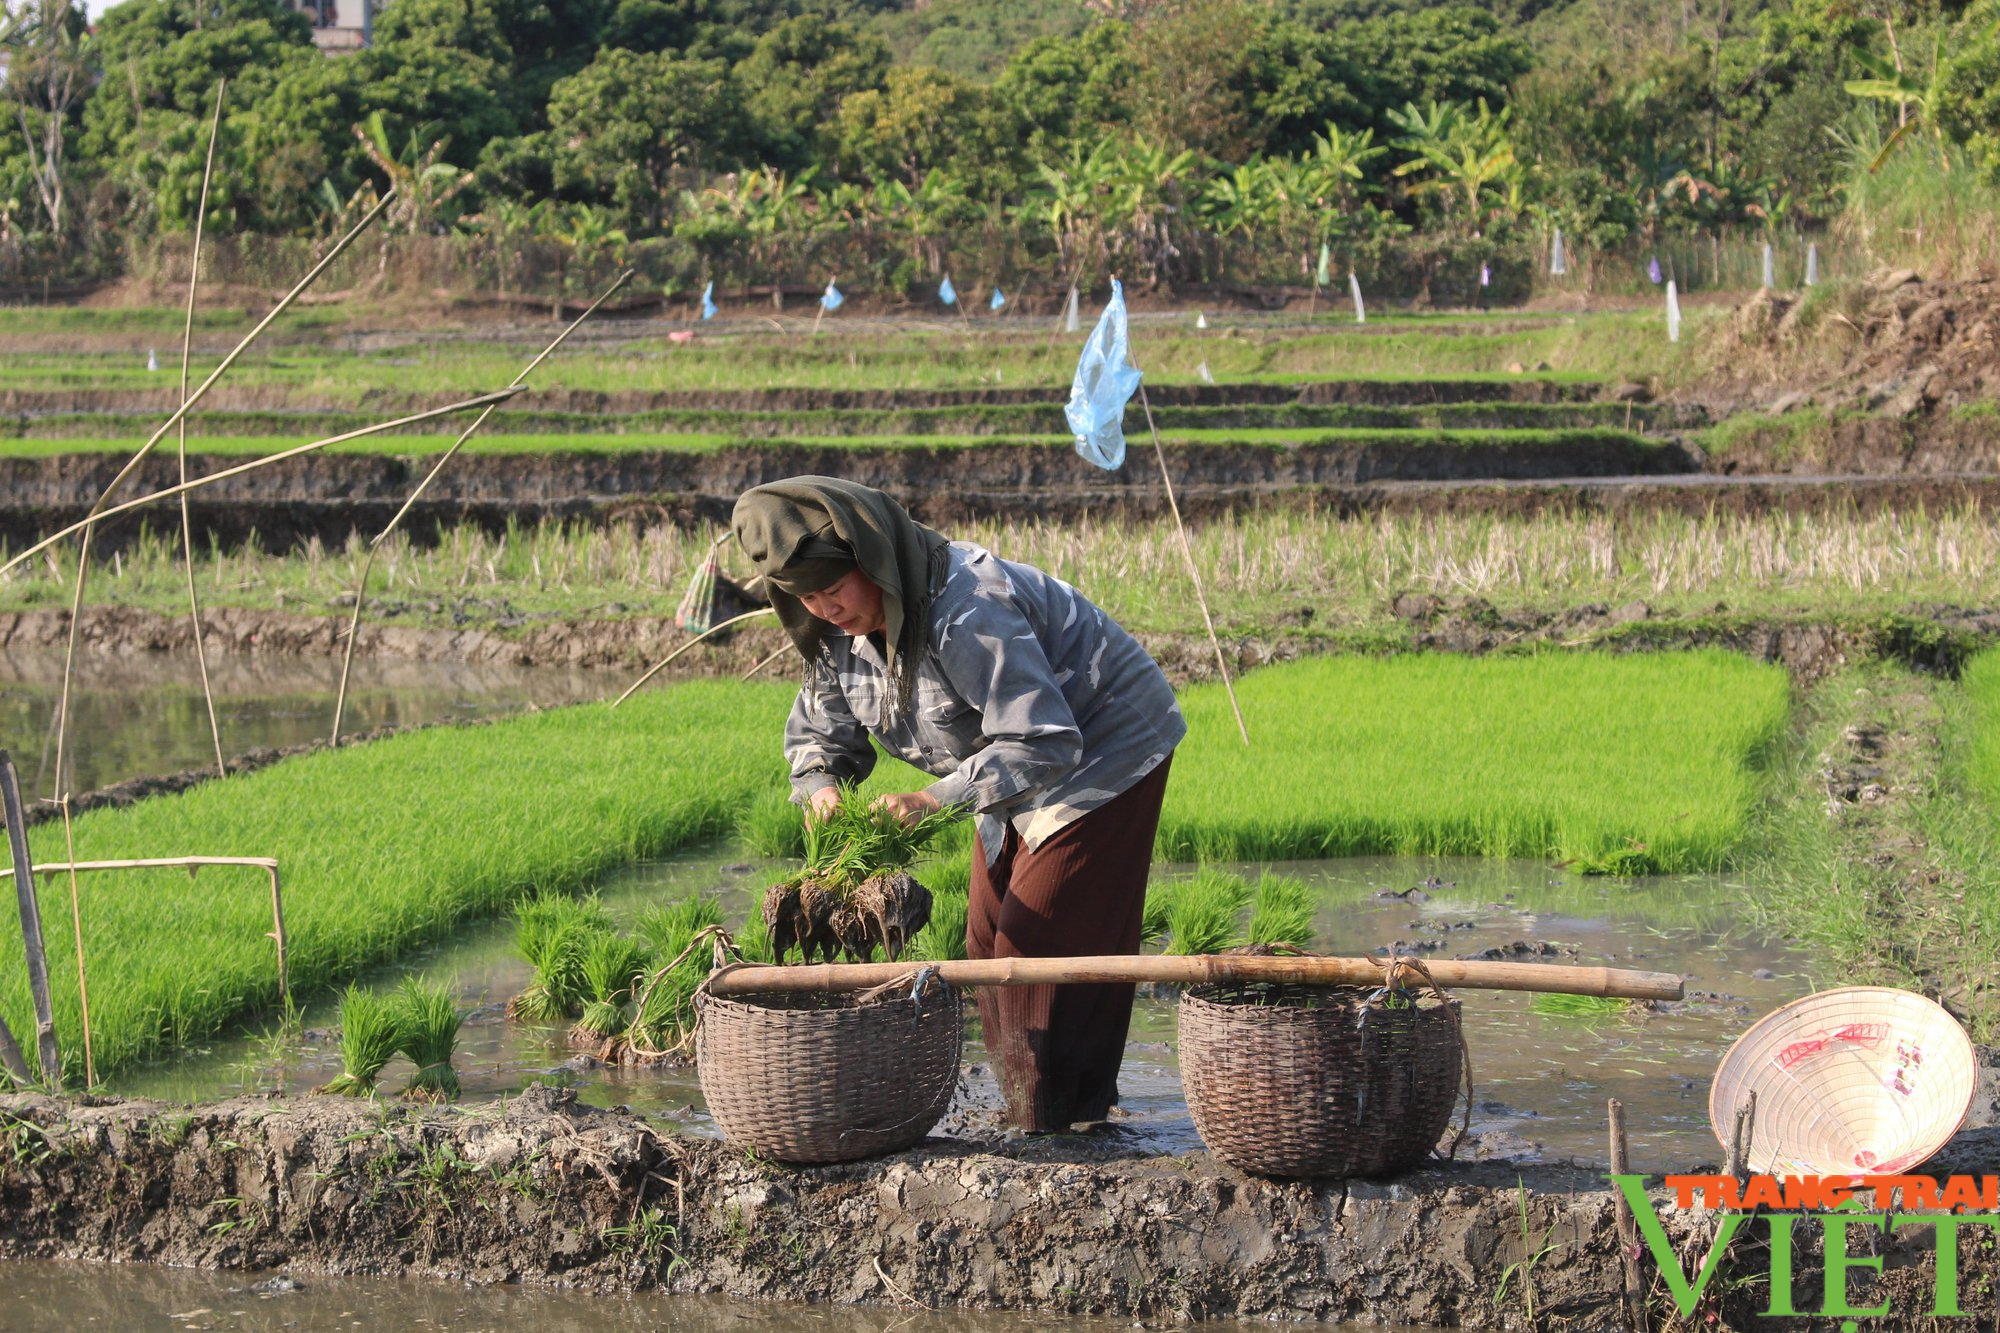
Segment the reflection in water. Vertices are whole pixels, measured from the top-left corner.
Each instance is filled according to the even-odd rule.
[[[213,747],[195,659],[192,654],[88,654],[80,657],[72,692],[70,731],[72,790],[81,793],[134,777],[158,775],[213,764]],[[605,697],[625,683],[617,674],[564,669],[360,659],[355,663],[344,730],[349,735],[381,727],[446,722]],[[338,657],[212,655],[209,665],[225,756],[262,747],[287,747],[326,738],[340,669]],[[52,794],[56,715],[64,661],[61,651],[0,651],[0,746],[12,751],[29,797]]]
[[[242,1272],[190,1272],[147,1264],[109,1265],[37,1261],[0,1264],[0,1328],[66,1333],[90,1330],[166,1330],[317,1333],[426,1329],[466,1333],[713,1333],[749,1329],[827,1333],[1037,1333],[1042,1330],[1112,1333],[1133,1327],[1130,1321],[984,1311],[914,1311],[904,1308],[755,1303],[714,1297],[588,1294],[521,1287],[352,1277],[278,1277]],[[1201,1325],[1218,1333],[1248,1333],[1249,1323],[1219,1319]],[[1319,1325],[1333,1333],[1352,1326]],[[1373,1325],[1369,1333],[1396,1333]]]
[[[1459,958],[1496,950],[1504,954],[1688,975],[1688,1001],[1589,1020],[1537,1013],[1528,994],[1461,991],[1475,1077],[1474,1152],[1530,1160],[1605,1160],[1605,1099],[1619,1097],[1626,1104],[1635,1170],[1683,1169],[1720,1156],[1705,1119],[1708,1080],[1726,1045],[1756,1017],[1806,990],[1798,955],[1740,936],[1733,914],[1741,889],[1709,876],[1637,881],[1580,878],[1525,862],[1358,859],[1277,867],[1310,880],[1319,889],[1318,949],[1335,954],[1363,954],[1393,944],[1427,958]],[[457,942],[374,977],[385,988],[409,970],[448,979],[473,1014],[463,1029],[458,1062],[469,1097],[514,1093],[536,1078],[574,1082],[583,1100],[669,1118],[693,1132],[713,1133],[693,1070],[580,1068],[560,1029],[509,1023],[501,1006],[528,981],[528,967],[513,956],[511,924],[493,922],[467,928]],[[247,1038],[126,1073],[113,1091],[195,1101],[273,1087],[298,1094],[325,1082],[340,1068],[330,999],[308,1012],[306,1041],[280,1047]],[[1158,1152],[1177,1153],[1201,1147],[1184,1103],[1176,1058],[1172,996],[1141,995],[1119,1086],[1127,1129]],[[619,919],[696,888],[719,896],[732,922],[744,921],[756,895],[784,868],[716,849],[623,871],[604,885],[603,898]],[[998,1094],[982,1069],[945,1128],[988,1126]],[[398,1063],[385,1074],[384,1089],[398,1090],[408,1068]],[[974,1024],[965,1059],[984,1065]]]

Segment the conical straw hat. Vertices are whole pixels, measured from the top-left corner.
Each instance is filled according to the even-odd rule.
[[[1712,1083],[1709,1106],[1712,1130],[1727,1149],[1738,1109],[1754,1089],[1758,1100],[1747,1166],[1761,1174],[1849,1177],[1900,1173],[1925,1162],[1953,1136],[1968,1112],[1977,1081],[1973,1046],[1961,1026],[1939,1005],[1913,992],[1884,987],[1849,987],[1808,996],[1776,1010],[1753,1025],[1725,1054]]]

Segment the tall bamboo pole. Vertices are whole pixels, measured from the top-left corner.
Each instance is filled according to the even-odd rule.
[[[185,313],[181,366],[180,395],[184,404],[189,394],[192,324],[195,310],[204,227],[227,79],[218,82],[215,106],[210,129],[200,200],[194,230]],[[219,778],[226,778],[226,768],[206,657],[201,612],[194,574],[190,509],[185,493],[179,498],[185,574],[194,644]],[[179,482],[187,482],[186,418],[184,413],[178,425],[177,454]],[[68,836],[69,812],[65,788],[63,811]],[[88,1023],[86,1018],[86,1041],[88,1049]]]
[[[17,902],[23,934],[31,999],[35,1011],[38,1057],[43,1082],[53,1090],[61,1090],[61,1066],[48,979],[43,932],[25,830],[25,819],[15,767],[9,753],[0,749],[0,810],[4,812],[17,892]]]

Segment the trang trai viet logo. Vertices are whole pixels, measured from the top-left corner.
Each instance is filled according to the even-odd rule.
[[[1863,1238],[1850,1248],[1849,1231],[1872,1229],[1883,1233],[1916,1228],[1934,1228],[1936,1262],[1931,1309],[1897,1314],[1960,1317],[1958,1235],[1966,1227],[1990,1227],[2000,1237],[2000,1177],[1883,1175],[1829,1177],[1752,1175],[1744,1183],[1725,1175],[1669,1175],[1663,1180],[1680,1210],[1707,1209],[1720,1211],[1718,1230],[1697,1274],[1691,1278],[1682,1267],[1641,1175],[1610,1176],[1624,1198],[1681,1315],[1692,1315],[1736,1234],[1757,1217],[1769,1226],[1770,1307],[1762,1312],[1766,1316],[1812,1315],[1841,1320],[1843,1333],[1856,1333],[1859,1319],[1889,1316],[1889,1302],[1863,1307],[1849,1303],[1848,1277],[1852,1269],[1882,1273],[1885,1259]],[[1820,1310],[1796,1309],[1793,1276],[1798,1249],[1797,1225],[1805,1219],[1817,1222],[1821,1231],[1822,1301]]]

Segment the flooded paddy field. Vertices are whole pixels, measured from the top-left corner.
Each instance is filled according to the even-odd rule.
[[[213,766],[214,758],[197,661],[187,652],[91,654],[79,664],[71,699],[72,789],[79,794],[133,779]],[[462,722],[598,698],[623,686],[606,673],[549,667],[523,668],[494,663],[417,662],[361,657],[355,662],[343,730],[350,734],[380,729]],[[341,664],[336,656],[210,654],[209,671],[226,758],[260,749],[286,749],[327,739]],[[27,793],[43,794],[52,778],[55,729],[64,663],[60,650],[12,648],[0,652],[0,735],[13,753]]]
[[[1461,992],[1475,1080],[1470,1157],[1527,1162],[1605,1162],[1604,1100],[1614,1096],[1626,1103],[1635,1169],[1664,1172],[1718,1158],[1706,1115],[1707,1080],[1726,1045],[1756,1016],[1808,989],[1800,955],[1757,939],[1738,911],[1742,887],[1721,876],[1586,879],[1532,863],[1461,859],[1357,858],[1269,866],[1306,880],[1316,892],[1317,949],[1330,953],[1414,952],[1419,958],[1502,958],[1680,973],[1688,978],[1686,1001],[1577,1016],[1515,992]],[[570,1048],[562,1028],[516,1023],[503,1014],[505,1002],[528,984],[533,970],[515,954],[510,920],[467,927],[452,944],[411,957],[370,979],[385,991],[410,972],[448,981],[469,1018],[461,1033],[457,1066],[470,1102],[511,1096],[536,1083],[570,1087],[584,1103],[639,1111],[678,1132],[715,1135],[692,1067],[607,1068]],[[241,1036],[122,1074],[108,1092],[195,1103],[264,1092],[306,1094],[340,1072],[335,1005],[325,1001],[306,1012],[302,1038]],[[1175,1051],[1174,993],[1148,991],[1137,1006],[1120,1085],[1119,1136],[1137,1150],[1171,1156],[1202,1148],[1184,1102]],[[735,849],[712,849],[635,868],[606,882],[602,897],[616,918],[698,891],[718,896],[733,927],[742,921],[764,886],[785,874],[784,863],[747,858]],[[965,1076],[941,1133],[982,1142],[998,1135],[998,1097],[969,1005]],[[400,1086],[400,1064],[384,1075],[385,1094]],[[1162,866],[1159,878],[1188,873],[1184,867]]]

